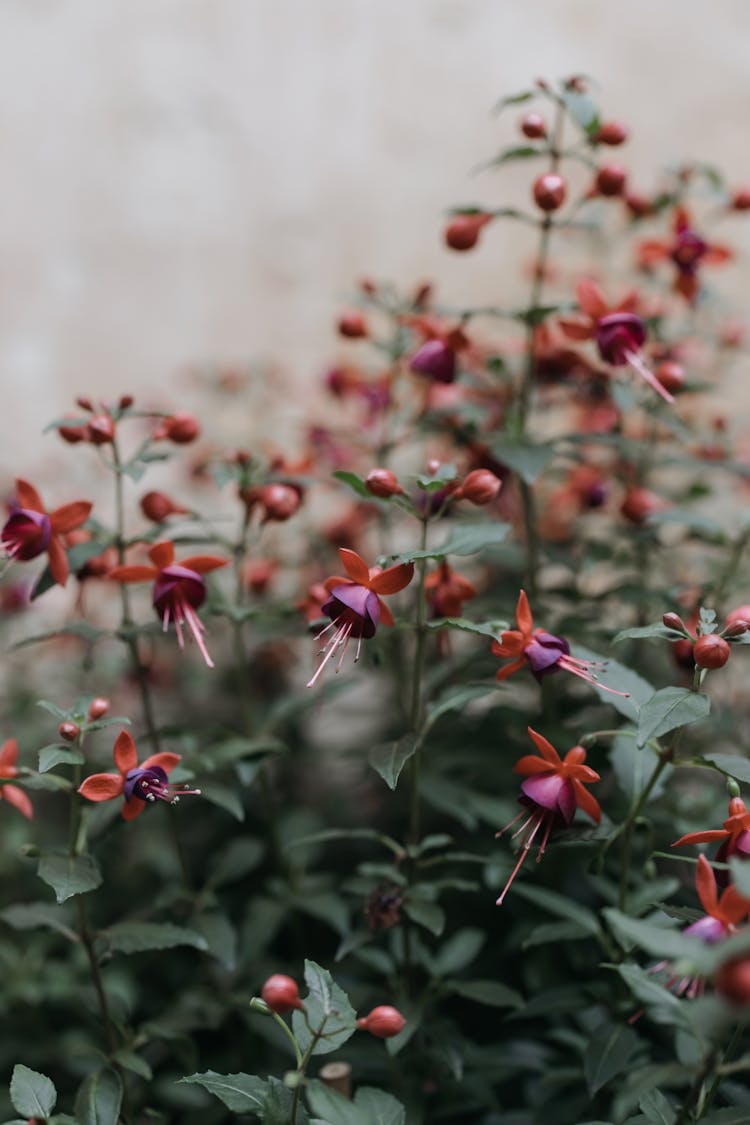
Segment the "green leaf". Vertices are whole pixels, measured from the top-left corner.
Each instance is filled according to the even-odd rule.
[[[612,645],[617,644],[626,639],[660,639],[672,641],[676,641],[682,639],[683,635],[678,631],[667,627],[660,622],[649,625],[625,629],[618,632],[612,640]]]
[[[661,1091],[654,1089],[645,1094],[639,1101],[639,1108],[651,1125],[673,1125],[675,1113],[674,1108]]]
[[[54,1084],[48,1077],[21,1064],[16,1064],[13,1070],[10,1086],[10,1097],[15,1110],[26,1118],[35,1117],[43,1119],[49,1117],[53,1110],[57,1099],[57,1092]]]
[[[59,764],[83,764],[85,760],[83,753],[79,750],[73,749],[68,746],[57,744],[52,744],[43,748],[39,752],[39,773],[45,773]]]
[[[403,908],[408,917],[417,924],[423,927],[436,936],[440,936],[444,928],[446,919],[444,910],[436,903],[415,897],[411,897],[403,903]]]
[[[532,485],[546,468],[555,455],[555,449],[553,445],[545,443],[541,444],[521,443],[504,440],[493,447],[493,453],[501,463],[513,470],[527,484]]]
[[[354,1102],[357,1107],[364,1111],[368,1125],[406,1125],[406,1113],[402,1104],[392,1095],[380,1089],[363,1086],[358,1089],[355,1095]]]
[[[58,720],[63,720],[69,717],[67,712],[48,700],[42,699],[36,701],[36,705],[46,711]]]
[[[629,737],[623,734],[615,738],[610,749],[610,761],[620,788],[626,797],[631,801],[642,793],[659,760],[656,751],[648,745],[639,750],[636,745],[635,737]],[[673,769],[670,764],[663,769],[649,796],[650,801],[661,795]]]
[[[109,942],[111,949],[124,954],[131,954],[158,949],[165,949],[183,945],[191,946],[205,952],[208,947],[205,939],[194,930],[168,923],[126,921],[115,924],[102,932]]]
[[[213,804],[226,811],[238,821],[243,822],[245,818],[245,811],[240,797],[237,791],[227,786],[201,780],[201,793],[203,797]]]
[[[79,1089],[75,1102],[75,1114],[78,1125],[117,1125],[122,1101],[122,1082],[118,1073],[110,1069],[103,1069],[88,1076]]]
[[[403,856],[404,850],[396,841],[372,828],[344,829],[335,828],[318,831],[291,841],[285,845],[285,851],[296,847],[313,845],[341,839],[361,839],[372,840],[382,843],[399,856]]]
[[[464,998],[487,1006],[519,1008],[523,1006],[523,998],[519,993],[497,981],[489,980],[475,980],[473,981],[452,981],[446,982],[446,986],[450,991]]]
[[[66,924],[58,907],[48,903],[37,902],[25,904],[15,904],[7,907],[0,911],[0,918],[14,929],[21,931],[40,927],[54,930],[65,935],[69,940],[78,941],[78,935]]]
[[[416,477],[416,484],[421,490],[430,492],[439,490],[456,479],[458,475],[456,465],[451,463],[442,463],[435,473],[427,475],[420,475]]]
[[[370,764],[383,779],[391,790],[395,790],[399,777],[404,766],[416,751],[419,744],[420,738],[415,732],[409,732],[397,740],[373,748],[368,757]]]
[[[442,944],[435,958],[435,973],[444,976],[461,971],[473,962],[486,941],[487,936],[485,932],[477,928],[466,927],[459,930]]]
[[[102,875],[96,860],[89,854],[75,856],[61,851],[46,853],[40,858],[37,870],[39,877],[53,889],[58,903],[62,903],[71,897],[94,890],[102,883]]]
[[[330,973],[312,961],[305,960],[305,979],[310,993],[305,1001],[307,1012],[307,1022],[300,1011],[294,1011],[292,1019],[294,1033],[301,1051],[305,1052],[312,1043],[312,1036],[308,1028],[307,1023],[314,1029],[319,1028],[325,1019],[324,1031],[311,1052],[315,1055],[329,1053],[335,1050],[350,1038],[356,1029],[356,1014],[343,990],[333,982]]]
[[[257,868],[263,858],[265,851],[265,846],[260,839],[242,835],[231,840],[212,863],[212,868],[209,881],[211,886],[218,887],[241,879],[251,871]]]
[[[488,168],[499,166],[505,163],[528,159],[530,158],[547,156],[547,146],[515,145],[508,147],[501,151],[498,155],[482,164],[481,167]]]
[[[517,881],[512,888],[515,896],[524,898],[543,909],[569,921],[573,922],[593,936],[599,934],[599,925],[596,915],[592,911],[568,897],[544,887],[535,886]]]
[[[681,688],[669,687],[656,692],[641,708],[638,725],[638,745],[643,746],[648,741],[677,728],[697,722],[707,717],[710,711],[710,702],[707,696]]]
[[[498,100],[493,107],[493,113],[498,113],[507,107],[522,104],[534,98],[537,93],[532,90],[528,90],[511,95],[505,96]],[[61,424],[74,424],[70,422]]]
[[[480,523],[459,523],[447,540],[434,549],[410,551],[394,556],[400,563],[428,559],[441,559],[449,555],[469,556],[480,552],[485,549],[502,543],[510,530],[510,525],[493,519]]]
[[[268,1092],[268,1085],[266,1081],[257,1076],[244,1073],[224,1075],[210,1070],[203,1073],[196,1073],[178,1080],[180,1083],[200,1085],[210,1093],[218,1097],[229,1110],[235,1113],[258,1113],[263,1109]]]
[[[709,752],[702,755],[708,761],[713,763],[718,769],[739,781],[750,783],[750,760],[741,756]]]
[[[684,957],[693,964],[706,963],[706,946],[700,939],[683,934],[674,928],[670,928],[647,921],[633,918],[613,908],[605,908],[604,912],[610,927],[620,941],[629,946],[634,945],[651,955],[661,959],[674,959]]]
[[[629,692],[628,696],[615,695],[596,684],[592,685],[601,701],[609,704],[630,721],[638,721],[640,709],[654,694],[654,688],[636,672],[614,660],[605,657],[583,646],[577,644],[572,646],[573,656],[596,663],[602,663],[606,666],[601,674],[602,681],[618,691]]]
[[[347,485],[358,495],[372,501],[375,499],[367,488],[363,479],[355,473],[342,470],[338,470],[332,474],[334,478]]]
[[[426,717],[423,734],[427,733],[441,716],[451,711],[462,711],[466,704],[478,698],[493,694],[497,697],[496,684],[469,684],[462,687],[448,691],[441,699],[427,707]]]
[[[306,1091],[308,1103],[312,1112],[318,1116],[328,1125],[371,1125],[371,1120],[361,1108],[337,1091],[316,1080],[312,1080],[307,1086]]]
[[[505,620],[500,620],[487,623],[476,623],[464,618],[443,618],[426,622],[426,628],[431,629],[451,628],[469,632],[494,639],[498,638],[500,633],[509,628],[509,623]]]
[[[596,105],[588,95],[572,89],[562,90],[561,96],[568,112],[572,118],[587,135],[592,135],[596,132],[600,125],[599,111]]]
[[[607,1022],[594,1029],[584,1053],[584,1072],[589,1092],[592,1097],[613,1078],[622,1073],[631,1065],[634,1056],[640,1048],[641,1042],[634,1030],[625,1023],[613,1024]]]
[[[616,970],[639,1002],[647,1008],[650,1018],[656,1023],[670,1025],[683,1023],[681,1002],[673,993],[664,988],[663,982],[656,979],[645,970],[634,964],[626,963],[617,966]]]
[[[288,1088],[277,1078],[270,1076],[268,1080],[268,1092],[263,1109],[262,1118],[263,1125],[289,1125],[291,1118],[291,1109],[293,1096],[292,1091]],[[299,1104],[297,1110],[297,1125],[309,1125],[309,1119],[306,1110]]]
[[[747,1105],[742,1106],[729,1107],[718,1110],[704,1117],[700,1118],[701,1125],[747,1125],[748,1119],[748,1110]],[[671,1125],[672,1118],[668,1124]]]
[[[151,1081],[153,1077],[153,1071],[145,1059],[144,1059],[134,1051],[124,1048],[120,1048],[112,1057],[114,1061],[124,1068],[138,1075],[147,1081]]]
[[[525,937],[522,943],[522,948],[526,950],[534,947],[552,943],[558,943],[566,941],[576,941],[586,939],[591,936],[588,930],[573,921],[559,921],[538,925]]]

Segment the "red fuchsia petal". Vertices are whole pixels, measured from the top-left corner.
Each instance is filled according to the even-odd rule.
[[[12,805],[28,819],[33,819],[33,808],[31,800],[23,790],[14,785],[5,785],[0,788],[0,796]]]
[[[572,780],[577,780],[587,784],[595,783],[600,781],[600,775],[593,770],[592,768],[582,764],[574,764],[576,765],[566,767],[565,772],[568,777]]]
[[[750,902],[741,896],[734,885],[730,885],[720,897],[716,916],[728,925],[736,925],[746,917],[750,911]]]
[[[716,879],[712,867],[702,854],[698,860],[696,875],[696,890],[701,903],[706,913],[715,916],[718,906]]]
[[[584,313],[593,319],[597,319],[607,314],[609,310],[606,300],[599,286],[590,279],[584,278],[579,281],[576,287],[576,294],[579,306]]]
[[[15,764],[17,761],[19,751],[17,742],[14,738],[5,741],[0,749],[0,776],[15,776]],[[13,774],[6,772],[9,769],[13,769]]]
[[[91,775],[85,779],[77,791],[86,799],[96,802],[106,801],[121,795],[123,786],[122,778],[117,774],[100,773]]]
[[[516,611],[516,621],[521,632],[528,635],[532,633],[533,629],[533,619],[527,596],[524,590],[520,590]]]
[[[502,682],[521,669],[527,664],[525,657],[521,657],[521,658],[506,666],[498,670],[496,674],[496,678],[498,682]]]
[[[364,561],[355,551],[347,548],[339,548],[338,552],[342,563],[350,579],[356,583],[361,585],[368,586],[370,579],[369,570]]]
[[[615,312],[636,312],[640,303],[640,296],[637,289],[629,289],[626,293],[614,307],[611,311]]]
[[[337,576],[330,576],[323,584],[324,589],[330,594],[337,586],[353,584],[351,579],[347,577]]]
[[[190,569],[200,574],[208,573],[214,570],[228,565],[228,560],[213,556],[193,556],[182,560],[179,565],[187,569]]]
[[[389,627],[393,627],[395,623],[392,612],[385,602],[378,598],[378,602],[380,609],[380,623]]]
[[[675,210],[672,224],[675,234],[679,234],[684,231],[691,229],[692,223],[690,211],[684,206],[678,206]]]
[[[169,752],[159,752],[147,758],[140,764],[141,768],[146,769],[156,766],[168,773],[181,761],[181,755]]]
[[[532,754],[524,756],[517,761],[513,767],[513,771],[521,775],[531,776],[537,774],[550,772],[550,762]]]
[[[154,581],[160,572],[156,568],[143,565],[126,565],[124,566],[119,566],[108,572],[107,577],[114,580],[127,583],[134,582]]]
[[[396,565],[385,570],[368,581],[369,588],[374,592],[380,595],[387,595],[394,594],[405,588],[412,580],[414,572],[414,563]]]
[[[48,564],[50,572],[55,583],[63,587],[66,585],[69,574],[69,568],[66,553],[59,539],[54,534],[50,539],[47,549]]]
[[[113,752],[115,763],[121,774],[125,774],[138,766],[137,750],[133,739],[128,731],[122,731],[118,736],[114,745]]]
[[[525,639],[523,635],[517,631],[506,631],[501,634],[501,641],[493,641],[491,648],[493,654],[502,658],[515,657],[519,655],[523,650]]]
[[[686,845],[715,842],[727,839],[732,834],[725,830],[708,830],[706,831],[686,834],[671,845],[671,847]]]
[[[697,274],[688,272],[679,272],[675,280],[674,287],[675,291],[680,293],[688,302],[692,303],[697,296],[699,288],[699,282]]]
[[[586,758],[586,750],[581,746],[575,746],[566,753],[563,759],[564,764],[568,766],[578,765],[584,763]]]
[[[50,521],[53,531],[58,534],[63,534],[71,531],[81,526],[87,519],[92,509],[93,505],[89,502],[78,501],[59,507],[49,514]]]
[[[122,817],[127,821],[132,821],[142,813],[146,807],[146,802],[135,798],[128,801],[124,801],[122,809]]]
[[[572,779],[573,790],[577,805],[597,824],[601,821],[601,809],[599,803],[588,791],[580,780]]]
[[[670,247],[666,244],[660,241],[654,240],[645,240],[638,245],[637,252],[639,263],[646,266],[660,262],[669,257],[670,251]]]
[[[19,507],[29,509],[39,513],[44,513],[45,509],[40,495],[34,486],[22,479],[16,479],[16,497]]]
[[[554,765],[559,767],[562,763],[556,750],[546,738],[528,726],[527,729],[528,733],[534,742],[543,758]]]
[[[701,262],[707,265],[718,265],[726,263],[734,258],[733,252],[729,247],[717,244],[713,244],[708,246],[707,250]]]
[[[174,561],[175,555],[173,542],[167,540],[156,544],[149,550],[148,554],[153,564],[156,568],[161,569],[171,565]]]
[[[577,341],[585,341],[591,339],[594,334],[594,328],[590,320],[572,316],[560,317],[558,323],[563,334],[569,339]]]

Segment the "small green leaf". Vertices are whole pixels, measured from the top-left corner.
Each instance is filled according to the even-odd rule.
[[[410,919],[436,936],[440,936],[444,930],[446,918],[443,909],[436,903],[414,897],[412,897],[404,902],[403,909]]]
[[[435,559],[441,559],[450,555],[469,556],[480,552],[490,547],[498,545],[504,541],[510,529],[510,525],[496,520],[488,520],[482,523],[461,523],[456,526],[448,539],[437,547],[427,550],[415,550],[405,552],[393,557],[402,562]]]
[[[446,981],[446,986],[451,992],[464,998],[488,1006],[497,1007],[520,1008],[523,1004],[523,998],[518,992],[497,981],[489,980],[475,980],[471,981]]]
[[[496,684],[467,684],[460,688],[449,690],[440,700],[428,706],[424,728],[424,733],[430,730],[440,717],[452,711],[462,711],[466,705],[474,700],[491,694],[497,696]]]
[[[363,479],[355,473],[349,471],[339,470],[332,474],[334,478],[350,487],[356,494],[369,500],[374,500],[374,498],[367,488]]]
[[[697,722],[707,717],[710,711],[710,702],[707,696],[681,688],[669,687],[656,692],[641,708],[638,725],[638,745],[642,746],[650,740],[677,728]]]
[[[435,970],[438,975],[444,976],[460,972],[473,962],[486,941],[487,936],[485,932],[477,928],[466,927],[459,930],[442,944],[435,958]]]
[[[515,145],[508,147],[501,151],[498,155],[482,164],[481,168],[489,168],[499,166],[506,163],[537,157],[542,157],[547,155],[547,146]]]
[[[613,1024],[607,1022],[594,1029],[584,1053],[584,1071],[589,1092],[592,1097],[613,1078],[621,1074],[630,1067],[634,1056],[640,1048],[641,1042],[634,1030],[625,1023]]]
[[[373,748],[369,755],[369,763],[383,779],[391,790],[395,790],[399,777],[404,766],[415,753],[419,743],[419,736],[413,732],[409,732],[397,740]]]
[[[79,1089],[75,1102],[75,1116],[79,1125],[117,1125],[119,1118],[122,1100],[122,1082],[118,1073],[110,1069],[103,1069],[88,1076]]]
[[[58,903],[62,903],[71,897],[94,890],[102,883],[102,875],[96,860],[90,855],[72,855],[63,851],[46,853],[40,858],[37,870],[39,877],[53,889]]]
[[[307,1086],[306,1091],[307,1098],[311,1111],[328,1125],[371,1125],[371,1120],[362,1109],[358,1108],[353,1102],[337,1091],[316,1080],[312,1080]]]
[[[652,747],[647,745],[638,750],[635,738],[622,734],[614,739],[610,752],[610,761],[619,785],[625,796],[631,801],[642,793],[658,762],[658,755]],[[659,797],[668,781],[673,769],[672,765],[667,765],[662,771],[649,796],[649,801]]]
[[[531,885],[527,883],[516,881],[513,887],[514,895],[524,898],[543,909],[569,921],[573,922],[593,936],[599,934],[599,924],[595,913],[569,897],[547,888]]]
[[[245,818],[245,811],[240,797],[236,790],[229,787],[212,782],[201,781],[201,793],[204,798],[213,804],[227,812],[237,820],[243,822]]]
[[[458,475],[456,465],[451,463],[442,463],[434,473],[427,475],[421,475],[416,477],[416,484],[421,490],[430,492],[439,490],[456,479]]]
[[[72,941],[78,941],[78,935],[65,922],[61,916],[62,912],[53,904],[37,902],[25,904],[15,904],[7,907],[0,911],[0,917],[6,924],[19,931],[36,928],[48,928],[63,934]]]
[[[507,107],[522,104],[534,98],[536,92],[532,90],[527,90],[511,95],[505,96],[498,100],[493,107],[493,113],[498,113]],[[74,424],[68,421],[67,425]]]
[[[546,468],[555,455],[554,445],[548,444],[517,443],[506,439],[493,447],[493,452],[500,462],[512,469],[527,484],[532,485]]]
[[[225,1075],[210,1070],[203,1073],[197,1073],[177,1080],[181,1083],[199,1085],[221,1100],[226,1107],[234,1113],[257,1113],[263,1109],[268,1092],[268,1083],[258,1076],[241,1073]]]
[[[43,1119],[49,1117],[53,1110],[57,1099],[57,1092],[54,1084],[48,1077],[21,1064],[17,1064],[13,1070],[10,1086],[10,1097],[15,1110],[26,1118],[35,1117]]]
[[[138,1075],[147,1081],[151,1081],[153,1074],[152,1070],[148,1063],[139,1055],[134,1051],[123,1048],[113,1054],[113,1061],[117,1062],[121,1067]]]
[[[57,744],[52,744],[43,748],[39,752],[39,773],[45,773],[60,764],[83,764],[85,760],[83,753],[79,750],[72,749],[68,746]]]
[[[484,623],[477,623],[464,618],[442,618],[426,622],[426,627],[431,630],[437,630],[446,628],[469,632],[494,639],[498,638],[501,632],[509,628],[509,623],[505,620],[501,620]]]
[[[600,125],[599,111],[596,105],[588,95],[572,89],[564,89],[561,96],[568,112],[572,118],[587,135],[591,136],[596,132]]]
[[[612,645],[617,644],[626,639],[661,639],[671,641],[682,640],[683,634],[666,626],[660,622],[645,626],[629,628],[618,632],[612,641]]]
[[[305,960],[305,979],[310,993],[305,1000],[307,1020],[300,1011],[294,1011],[292,1019],[294,1033],[301,1051],[305,1052],[311,1044],[313,1037],[307,1024],[314,1029],[320,1027],[325,1017],[324,1031],[311,1052],[315,1055],[325,1054],[335,1050],[350,1038],[356,1029],[356,1014],[346,994],[332,979],[330,973],[312,961]]]
[[[183,945],[191,946],[204,952],[208,947],[205,938],[193,930],[167,923],[127,921],[115,924],[102,932],[109,942],[111,950],[127,954],[131,954],[158,949],[165,949]]]

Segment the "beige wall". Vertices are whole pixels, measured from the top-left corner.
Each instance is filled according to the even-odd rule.
[[[486,112],[498,94],[526,85],[530,76],[586,71],[602,80],[608,114],[631,121],[636,139],[627,156],[638,181],[657,160],[693,153],[728,165],[735,179],[750,181],[748,134],[750,4],[745,0],[382,0],[0,0],[0,368],[5,406],[1,460],[4,471],[28,466],[42,422],[61,411],[76,390],[103,393],[171,386],[178,370],[193,361],[282,357],[300,381],[309,380],[337,347],[329,326],[352,279],[366,273],[403,280],[439,275],[446,300],[501,299],[514,279],[500,231],[476,257],[452,258],[439,245],[440,212],[450,202],[493,197],[494,179],[471,179],[470,168],[510,136]]]

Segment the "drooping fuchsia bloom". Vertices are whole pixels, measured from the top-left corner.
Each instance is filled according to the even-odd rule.
[[[521,812],[504,828],[495,834],[497,839],[521,818],[526,818],[511,839],[521,836],[522,846],[518,860],[496,904],[501,905],[514,879],[527,856],[540,829],[545,827],[537,856],[537,863],[542,858],[553,827],[567,827],[572,821],[578,807],[599,824],[602,809],[585,785],[600,781],[599,775],[585,763],[586,753],[582,746],[570,748],[563,760],[548,740],[529,727],[528,732],[542,757],[531,754],[523,756],[514,766],[514,772],[524,775],[519,802],[524,806]]]
[[[493,641],[491,652],[502,658],[514,658],[512,663],[500,669],[495,676],[500,683],[527,665],[539,683],[545,675],[552,674],[562,669],[606,691],[626,697],[630,694],[618,691],[600,682],[594,669],[598,669],[604,665],[573,657],[570,653],[570,647],[566,639],[535,628],[526,592],[521,590],[519,595],[516,612],[517,629],[502,631],[500,641]]]
[[[67,557],[60,536],[80,527],[89,516],[92,506],[90,502],[76,501],[47,512],[38,491],[29,483],[21,479],[16,479],[16,494],[9,516],[0,534],[3,547],[10,559],[28,561],[46,552],[50,572],[56,584],[65,586],[69,572]]]
[[[196,611],[206,599],[206,586],[203,574],[227,565],[227,560],[209,555],[188,557],[179,563],[175,562],[174,544],[169,539],[153,545],[148,554],[154,566],[136,565],[119,566],[110,571],[108,577],[124,583],[153,581],[153,605],[166,633],[171,620],[175,625],[179,646],[184,647],[182,625],[186,621],[208,667],[215,667],[206,649],[202,634],[206,630]]]
[[[724,264],[734,256],[727,246],[707,243],[693,228],[690,214],[685,207],[677,207],[672,224],[673,236],[671,241],[647,240],[639,244],[637,251],[638,265],[647,269],[663,261],[669,260],[675,268],[674,290],[682,295],[689,303],[694,303],[700,290],[698,271],[700,267]]]
[[[182,795],[200,795],[199,789],[180,788],[168,782],[168,773],[181,761],[181,755],[169,752],[162,752],[151,755],[139,764],[134,740],[127,731],[122,731],[115,741],[113,755],[119,773],[96,773],[86,778],[77,791],[84,797],[94,802],[106,801],[122,796],[124,800],[122,815],[125,820],[133,820],[142,813],[147,804],[162,800],[175,805]]]
[[[609,306],[599,286],[589,279],[581,279],[576,288],[577,298],[583,317],[564,317],[560,319],[560,327],[569,338],[578,340],[595,339],[601,359],[615,367],[630,366],[667,402],[671,403],[675,400],[644,362],[640,351],[648,336],[645,322],[632,311],[638,304],[638,294],[631,290],[617,305]]]
[[[750,814],[743,800],[737,796],[729,800],[728,815],[721,829],[700,831],[686,834],[670,846],[674,847],[694,844],[720,842],[715,858],[716,862],[727,863],[733,855],[743,859],[750,857]],[[720,885],[726,885],[728,881],[728,873],[719,870],[717,877]]]
[[[333,630],[323,649],[323,658],[307,687],[313,687],[325,666],[339,648],[341,652],[336,670],[340,669],[350,638],[358,640],[355,662],[359,659],[362,639],[370,639],[375,633],[379,622],[391,626],[395,623],[391,612],[380,596],[395,594],[407,586],[413,577],[414,570],[413,563],[399,564],[386,569],[368,568],[365,562],[355,551],[339,547],[339,555],[348,577],[332,576],[323,584],[330,597],[321,608],[332,620],[318,635],[316,639]]]
[[[20,787],[10,784],[1,784],[0,789],[0,799],[4,799],[10,803],[28,819],[33,818],[33,809],[31,801],[27,794]],[[8,739],[0,748],[0,779],[13,778],[18,775],[18,769],[16,765],[19,749],[15,739]]]

